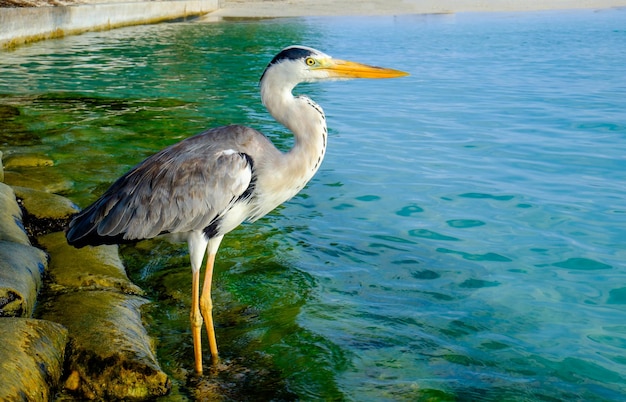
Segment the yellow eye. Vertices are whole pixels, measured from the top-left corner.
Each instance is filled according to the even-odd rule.
[[[312,66],[316,64],[315,60],[312,58],[310,57],[305,60],[307,61],[305,61],[308,66]]]

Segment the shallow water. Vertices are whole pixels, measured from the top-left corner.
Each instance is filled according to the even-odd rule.
[[[325,108],[330,132],[329,148],[322,169],[301,194],[260,222],[244,226],[226,238],[218,257],[216,292],[218,337],[225,360],[272,366],[267,377],[242,389],[251,399],[400,400],[621,400],[626,392],[626,185],[626,48],[625,10],[474,14],[357,18],[320,18],[165,24],[94,33],[43,42],[0,53],[0,104],[18,107],[20,114],[3,118],[0,142],[4,153],[43,152],[55,159],[55,169],[76,183],[64,193],[83,207],[96,198],[114,179],[140,160],[169,144],[205,128],[235,122],[251,125],[267,133],[283,148],[291,139],[261,107],[256,83],[267,62],[283,46],[300,42],[339,57],[410,71],[411,77],[395,80],[339,82],[298,87]],[[150,313],[150,331],[158,337],[161,364],[178,379],[191,363],[187,294],[190,278],[185,248],[153,241],[124,249],[133,279],[149,288],[155,307]],[[176,393],[192,396],[191,386],[181,380]]]

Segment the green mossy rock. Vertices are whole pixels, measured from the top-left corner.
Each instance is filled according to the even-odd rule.
[[[80,208],[67,198],[55,194],[18,186],[13,187],[16,196],[22,200],[22,204],[30,216],[39,220],[47,219],[60,220],[67,220],[74,214],[80,211]]]
[[[27,235],[23,228],[22,219],[22,212],[17,203],[13,189],[6,184],[0,183],[0,240],[8,241],[18,243],[25,245],[30,245]]]
[[[45,252],[34,247],[7,241],[0,241],[0,316],[7,317],[31,317],[42,282],[42,275],[47,265],[47,256]]]
[[[63,324],[68,328],[70,340],[67,367],[69,375],[65,381],[65,388],[82,398],[106,400],[116,399],[127,400],[142,400],[164,395],[170,390],[170,382],[167,376],[158,365],[152,346],[151,340],[142,324],[140,307],[148,301],[140,297],[108,291],[79,291],[59,295],[51,302],[42,307],[42,317]]]
[[[21,168],[18,170],[9,170],[5,169],[4,174],[4,182],[9,185],[14,186],[18,186],[36,189],[42,191],[53,193],[62,193],[69,190],[74,186],[73,182],[55,171],[52,167],[33,167],[31,168]]]
[[[38,243],[49,253],[50,257],[48,272],[50,280],[49,286],[52,291],[60,291],[80,289],[85,290],[116,290],[124,293],[142,295],[143,291],[129,280],[126,274],[124,266],[119,256],[117,245],[106,245],[94,247],[89,246],[79,249],[69,245],[63,232],[56,232],[37,238]]]
[[[3,161],[5,168],[10,170],[15,168],[28,167],[53,166],[55,162],[50,158],[44,155],[38,154],[17,154],[5,157]]]
[[[67,339],[67,330],[57,323],[41,320],[18,318],[0,318],[0,401],[53,401],[62,371]]]

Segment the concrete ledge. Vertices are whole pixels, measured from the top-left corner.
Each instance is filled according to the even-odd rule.
[[[177,1],[165,1],[94,4],[85,4],[69,6],[14,8],[0,8],[0,48],[10,48],[24,43],[95,30],[104,30],[124,26],[145,24],[205,14],[217,10],[219,6],[219,0],[181,0]]]

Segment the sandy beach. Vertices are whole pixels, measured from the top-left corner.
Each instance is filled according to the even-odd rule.
[[[538,10],[595,8],[599,9],[626,6],[626,0],[529,0],[525,1],[505,0],[492,0],[488,1],[470,0],[370,0],[363,1],[348,0],[230,0],[222,1],[220,9],[210,14],[211,17],[287,17],[310,16],[383,15],[472,12],[507,11],[525,11]]]

